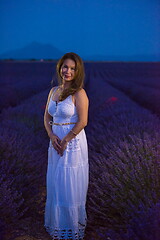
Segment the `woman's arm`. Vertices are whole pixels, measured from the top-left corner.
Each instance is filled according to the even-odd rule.
[[[61,144],[62,152],[62,154],[65,149],[68,142],[73,138],[87,125],[88,117],[88,109],[89,103],[88,98],[84,89],[82,89],[76,93],[75,96],[75,103],[78,116],[78,120],[77,122],[70,132],[62,139]]]
[[[53,92],[54,88],[52,88],[49,93],[47,102],[44,115],[44,125],[46,130],[49,137],[50,139],[53,134],[51,127],[51,124],[50,126],[49,121],[53,120],[52,119],[52,117],[48,112],[48,107],[51,96]]]
[[[52,142],[52,144],[55,149],[59,154],[60,152],[60,148],[61,148],[60,144],[59,144],[61,140],[60,140],[58,136],[53,133],[51,125],[50,126],[49,121],[53,120],[52,119],[52,117],[48,112],[48,105],[52,94],[54,90],[54,88],[52,88],[49,93],[47,102],[44,115],[44,125],[48,135]]]

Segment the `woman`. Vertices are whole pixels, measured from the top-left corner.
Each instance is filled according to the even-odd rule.
[[[88,151],[86,137],[84,128],[87,124],[88,114],[88,99],[85,90],[83,89],[84,73],[83,63],[80,57],[74,53],[66,53],[59,61],[57,65],[57,73],[59,82],[59,86],[52,88],[49,94],[44,117],[44,124],[50,140],[48,155],[47,184],[47,197],[45,211],[45,225],[46,229],[53,238],[57,240],[64,239],[83,239],[86,225],[86,212],[85,208],[88,185]]]

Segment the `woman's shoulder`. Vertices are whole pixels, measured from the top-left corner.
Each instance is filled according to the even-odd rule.
[[[51,88],[51,91],[57,90],[56,89],[60,86],[55,86]]]
[[[59,86],[54,86],[56,87],[52,87],[49,92],[48,96],[48,100],[49,100],[54,92],[57,88]]]
[[[58,87],[59,86],[55,86],[51,88],[49,92],[49,95],[53,93]]]
[[[84,88],[82,88],[78,90],[75,94],[75,98],[78,99],[88,99],[86,92]]]
[[[75,96],[82,96],[87,95],[85,89],[83,88],[81,88],[77,90],[75,94]]]

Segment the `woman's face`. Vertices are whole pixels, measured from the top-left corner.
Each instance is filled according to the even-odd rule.
[[[63,63],[60,71],[62,79],[64,80],[62,81],[71,81],[74,79],[75,73],[75,69],[76,71],[75,66],[75,61],[74,61],[70,59],[65,59]]]

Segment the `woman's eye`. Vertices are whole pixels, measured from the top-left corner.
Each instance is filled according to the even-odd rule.
[[[69,67],[65,65],[61,68],[66,69],[71,69],[69,70],[74,71],[77,70],[73,67]]]

